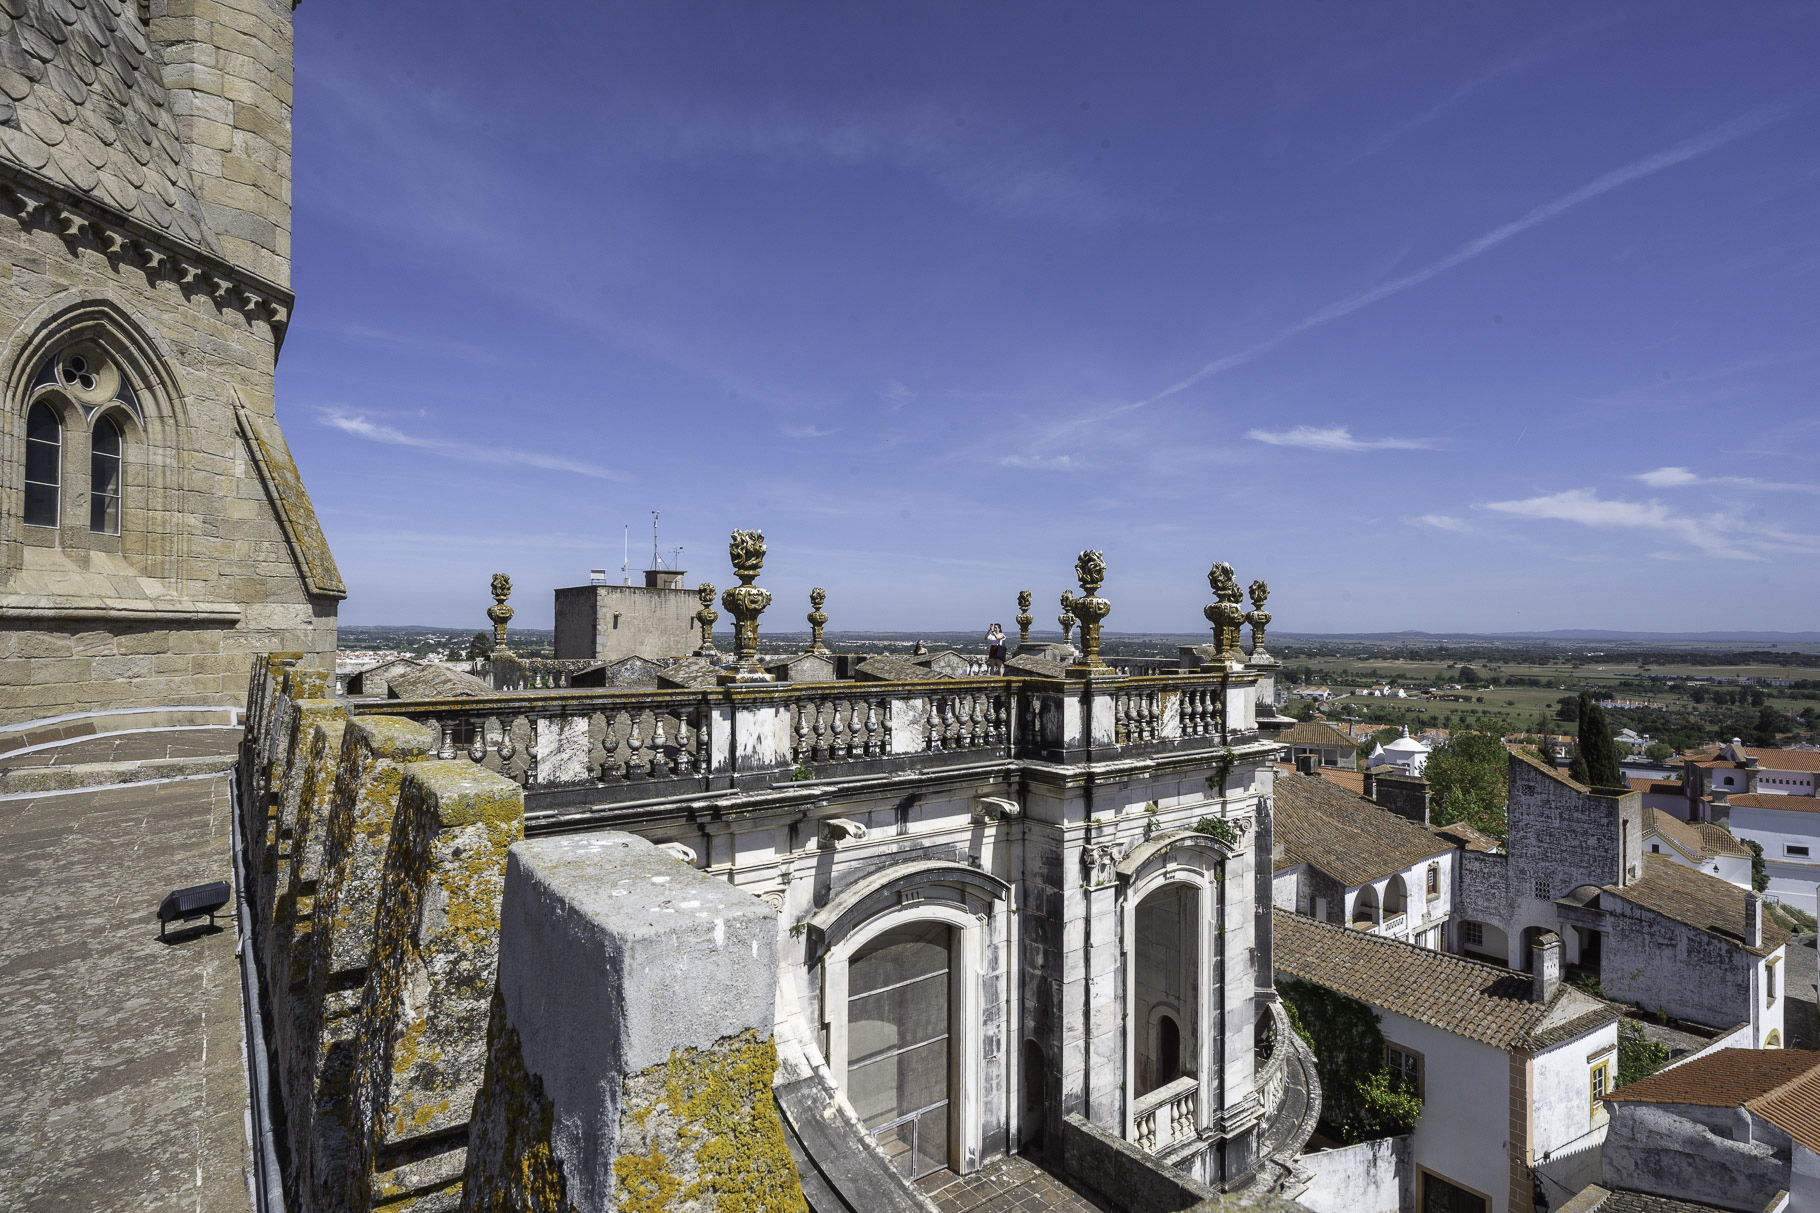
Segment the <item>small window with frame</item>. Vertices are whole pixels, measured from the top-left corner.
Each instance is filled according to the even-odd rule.
[[[1413,1093],[1418,1099],[1423,1098],[1423,1060],[1421,1054],[1398,1045],[1386,1042],[1386,1065],[1394,1080],[1400,1087]]]
[[[1810,847],[1806,845],[1785,844],[1785,855],[1792,857],[1808,857],[1810,853]]]
[[[1465,945],[1475,947],[1482,947],[1484,943],[1483,924],[1473,921],[1466,921],[1461,924],[1461,938]]]
[[[1438,864],[1429,864],[1426,871],[1426,894],[1428,898],[1432,899],[1440,897],[1440,877]]]
[[[1593,1066],[1590,1076],[1591,1113],[1595,1115],[1602,1109],[1603,1103],[1610,1090],[1610,1061],[1604,1060]]]

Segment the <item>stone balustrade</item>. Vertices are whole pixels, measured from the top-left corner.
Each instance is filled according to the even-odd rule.
[[[431,730],[433,756],[474,761],[522,786],[533,807],[586,800],[599,804],[829,775],[883,773],[985,759],[1091,762],[1249,743],[1256,739],[1256,672],[1220,669],[1086,679],[943,678],[924,681],[750,684],[697,689],[578,689],[509,693],[468,699],[390,700],[361,706],[365,716],[405,716]]]
[[[1195,1075],[1184,1075],[1138,1098],[1134,1103],[1133,1132],[1135,1144],[1150,1154],[1165,1154],[1171,1147],[1197,1139],[1199,1131],[1198,1106],[1200,1082]]]

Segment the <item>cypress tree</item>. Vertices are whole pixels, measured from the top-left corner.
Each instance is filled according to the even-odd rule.
[[[1587,762],[1581,746],[1577,744],[1573,747],[1569,771],[1569,777],[1575,781],[1584,785],[1590,785],[1591,781]]]
[[[1580,706],[1579,752],[1585,763],[1587,776],[1584,781],[1593,787],[1627,788],[1620,764],[1616,746],[1603,709],[1583,691]]]

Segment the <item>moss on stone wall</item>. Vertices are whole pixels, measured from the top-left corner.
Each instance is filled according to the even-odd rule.
[[[708,1050],[679,1049],[664,1063],[627,1078],[618,1158],[614,1161],[618,1207],[628,1213],[675,1213],[685,1208],[731,1213],[808,1213],[771,1090],[777,1063],[774,1042],[749,1031],[721,1040]]]
[[[562,1166],[552,1147],[553,1107],[538,1077],[528,1073],[523,1063],[520,1037],[506,1022],[503,997],[496,989],[491,1000],[486,1077],[476,1103],[461,1208],[462,1213],[573,1213]]]

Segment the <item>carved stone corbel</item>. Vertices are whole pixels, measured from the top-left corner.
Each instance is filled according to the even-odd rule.
[[[34,213],[44,208],[45,203],[43,199],[16,187],[9,187],[7,192],[18,214],[18,218],[22,227],[29,226],[33,220]]]
[[[865,825],[851,819],[841,818],[824,818],[819,821],[819,843],[825,849],[833,849],[848,841],[864,841],[870,833]]]
[[[1021,809],[1016,801],[1006,798],[986,796],[978,796],[971,816],[974,823],[999,822],[1013,819],[1021,815]]]
[[[61,228],[61,236],[67,241],[75,242],[91,226],[85,217],[66,209],[60,209],[55,217]]]
[[[657,849],[692,867],[697,865],[697,854],[694,849],[681,842],[672,841],[658,844]]]
[[[149,275],[157,275],[168,262],[168,256],[148,241],[139,240],[133,242],[132,247],[142,266]]]

